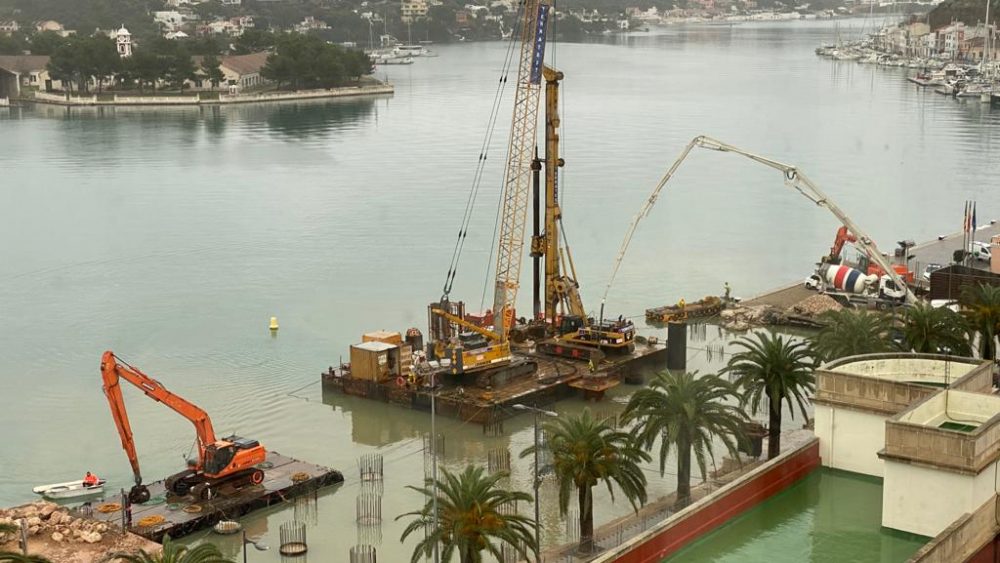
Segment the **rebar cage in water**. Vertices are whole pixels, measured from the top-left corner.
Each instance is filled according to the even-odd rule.
[[[306,532],[306,523],[293,520],[281,524],[279,530],[280,544],[279,551],[282,556],[296,556],[305,554],[308,550]]]

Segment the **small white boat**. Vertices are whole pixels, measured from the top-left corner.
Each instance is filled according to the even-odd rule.
[[[47,498],[56,499],[64,499],[97,495],[103,493],[103,485],[107,482],[103,479],[98,481],[96,485],[90,486],[84,486],[83,480],[38,486],[33,488],[33,492]]]

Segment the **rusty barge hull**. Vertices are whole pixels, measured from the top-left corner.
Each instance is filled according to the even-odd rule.
[[[537,354],[514,353],[523,359],[537,365],[536,372],[517,377],[512,377],[488,390],[471,381],[464,386],[458,381],[445,379],[437,394],[435,409],[438,414],[469,422],[487,424],[513,416],[516,412],[509,407],[518,403],[543,405],[581,393],[578,389],[586,386],[588,381],[599,380],[643,384],[646,374],[665,368],[666,348],[661,344],[639,346],[633,353],[607,357],[601,368],[591,373],[587,363]],[[322,375],[324,392],[345,394],[419,410],[430,411],[430,393],[426,390],[398,384],[392,380],[378,382],[351,377],[336,369]]]
[[[148,484],[153,499],[166,498],[164,502],[152,502],[131,505],[131,525],[127,525],[129,531],[148,539],[159,542],[168,534],[172,538],[178,538],[213,526],[221,520],[237,520],[243,515],[287,501],[295,497],[343,482],[344,478],[340,471],[302,461],[274,452],[267,452],[265,478],[260,485],[227,490],[223,488],[218,496],[209,500],[196,500],[190,497],[165,496],[164,480]],[[121,509],[105,513],[94,509],[91,518],[121,526],[123,515]],[[139,526],[140,521],[147,518],[163,521],[157,525]]]

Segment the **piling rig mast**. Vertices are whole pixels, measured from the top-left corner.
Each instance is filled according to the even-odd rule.
[[[485,346],[480,350],[465,351],[465,343],[461,342],[462,328],[469,328],[461,311],[465,307],[460,303],[450,303],[447,298],[450,287],[447,283],[445,294],[440,302],[431,304],[429,308],[431,340],[435,340],[435,355],[440,350],[445,355],[461,361],[454,373],[476,370],[510,362],[510,331],[514,324],[514,308],[518,289],[531,184],[533,153],[537,136],[537,118],[542,77],[547,27],[551,6],[543,0],[524,0],[520,35],[520,45],[513,112],[502,191],[494,286],[493,331],[474,331],[485,338]]]

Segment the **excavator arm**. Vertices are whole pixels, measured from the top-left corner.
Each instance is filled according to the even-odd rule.
[[[204,461],[205,447],[216,442],[216,438],[210,418],[202,409],[165,389],[159,382],[119,359],[109,350],[102,355],[101,366],[104,392],[106,396],[125,451],[133,471],[135,484],[129,497],[136,495],[132,502],[145,502],[141,498],[144,490],[148,500],[148,492],[142,484],[142,479],[132,431],[122,394],[120,380],[124,379],[138,388],[148,397],[167,406],[193,423],[197,434],[199,458],[199,464]]]
[[[434,314],[446,319],[451,322],[468,329],[494,341],[499,341],[501,336],[489,330],[474,324],[448,312],[438,308],[432,308],[431,311]]]
[[[848,231],[856,237],[856,245],[885,271],[897,287],[904,288],[906,292],[906,302],[911,304],[916,301],[916,297],[896,271],[891,267],[871,238],[849,217],[797,167],[755,154],[706,136],[698,136],[691,140],[662,178],[638,213],[633,219],[621,246],[602,300],[602,307],[640,220],[648,214],[657,200],[660,192],[695,147],[721,152],[737,154],[781,172],[784,178],[785,184],[819,207],[824,207],[834,215]]]

